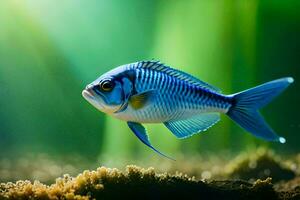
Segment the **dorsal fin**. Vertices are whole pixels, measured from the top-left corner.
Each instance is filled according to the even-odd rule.
[[[222,92],[217,88],[207,83],[206,83],[191,75],[176,69],[174,69],[170,67],[165,65],[159,61],[155,61],[153,60],[151,61],[141,61],[136,63],[136,68],[146,68],[162,72],[174,77],[175,77],[181,80],[186,81],[191,84],[214,91],[218,92]]]

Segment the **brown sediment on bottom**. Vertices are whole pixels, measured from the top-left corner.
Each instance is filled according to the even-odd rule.
[[[162,173],[156,173],[153,168],[144,169],[136,166],[127,166],[125,172],[115,169],[101,167],[94,171],[85,171],[76,177],[72,177],[68,175],[58,178],[54,184],[50,185],[43,184],[37,181],[33,182],[27,181],[18,181],[15,183],[4,183],[0,184],[0,199],[138,199],[168,199],[172,197],[180,198],[203,199],[300,199],[299,178],[294,181],[290,181],[283,183],[273,186],[271,177],[264,180],[258,180],[252,183],[246,181],[236,180],[210,181],[209,182],[196,180],[192,177],[179,173],[174,174]]]

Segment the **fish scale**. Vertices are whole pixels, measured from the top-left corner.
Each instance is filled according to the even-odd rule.
[[[153,108],[154,104],[147,109],[143,109],[135,112],[142,113],[138,116],[139,120],[144,120],[145,117],[148,122],[152,119],[159,120],[168,120],[185,117],[190,114],[198,113],[202,111],[220,112],[225,112],[230,107],[230,103],[227,102],[225,97],[220,95],[214,94],[209,91],[204,89],[188,83],[175,77],[169,76],[162,72],[157,71],[145,68],[147,69],[140,69],[136,70],[136,75],[135,88],[138,93],[143,92],[149,90],[158,90],[159,94],[155,106],[159,109],[157,110]],[[221,97],[224,101],[223,103],[227,107],[222,108],[216,105],[223,101],[216,99]],[[209,100],[211,101],[206,101],[209,97],[209,95],[216,96],[215,99]]]

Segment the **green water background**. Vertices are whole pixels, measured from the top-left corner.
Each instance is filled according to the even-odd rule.
[[[130,131],[124,122],[112,118],[98,111],[86,102],[81,95],[82,89],[101,74],[121,64],[154,58],[189,73],[219,88],[226,94],[234,93],[270,80],[286,76],[293,76],[296,81],[285,93],[261,111],[277,133],[285,137],[288,141],[284,145],[262,141],[245,132],[226,116],[222,116],[222,120],[208,131],[184,140],[178,140],[162,125],[147,125],[153,145],[169,155],[174,156],[181,154],[186,157],[208,152],[221,153],[225,151],[238,152],[247,149],[254,149],[263,146],[272,148],[279,152],[292,153],[300,152],[300,128],[300,85],[300,1],[219,1],[177,0],[169,1],[113,0],[109,1],[99,0],[66,0],[62,1],[44,0],[1,0],[0,5],[0,158],[15,158],[27,154],[33,155],[41,153],[55,157],[79,155],[92,161],[107,157],[113,162],[121,158],[125,160],[148,158],[155,159],[159,156],[142,144]]]

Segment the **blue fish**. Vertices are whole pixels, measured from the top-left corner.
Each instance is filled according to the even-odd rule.
[[[195,134],[200,132],[205,131],[217,123],[220,119],[220,113],[226,114],[234,121],[247,131],[260,138],[270,141],[277,141],[281,143],[285,143],[285,138],[279,137],[265,121],[259,112],[259,109],[267,104],[274,98],[284,91],[294,80],[290,77],[278,79],[238,93],[227,95],[222,94],[219,89],[204,82],[193,76],[179,70],[174,69],[158,61],[142,61],[120,66],[104,74],[90,84],[86,86],[82,93],[83,97],[90,103],[99,110],[121,120],[126,121],[129,127],[136,136],[146,145],[161,155],[166,156],[152,146],[149,139],[145,128],[141,123],[163,123],[176,137],[181,139],[190,137]]]

